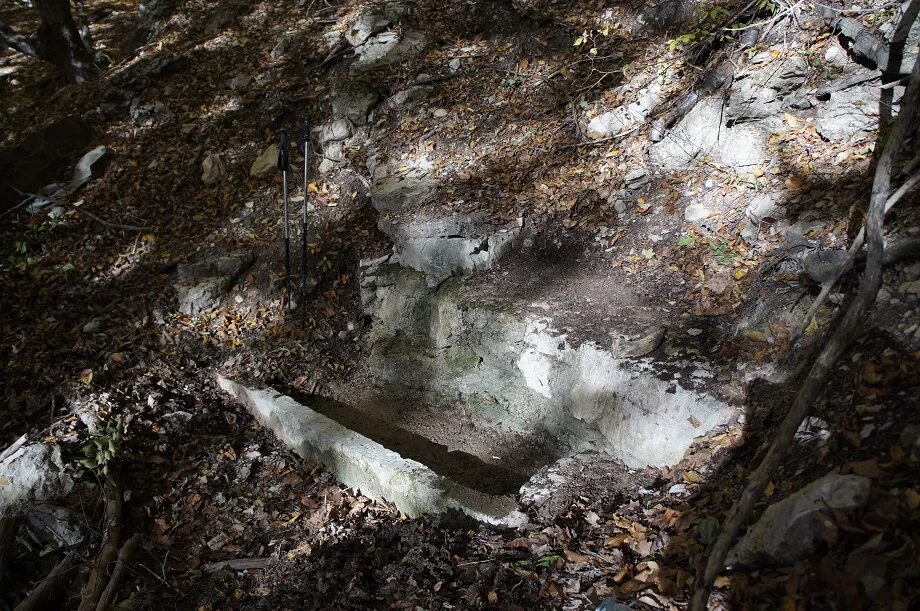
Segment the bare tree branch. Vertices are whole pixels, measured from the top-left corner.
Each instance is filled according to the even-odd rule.
[[[865,242],[865,226],[859,232],[848,249],[843,259],[836,269],[833,277],[822,285],[822,289],[818,296],[812,304],[797,328],[791,333],[791,341],[796,341],[811,322],[819,309],[825,302],[833,288],[844,275],[851,270],[859,252]],[[893,194],[886,201],[883,214],[888,212],[902,197],[920,182],[920,174],[916,174],[910,178]]]
[[[878,161],[867,214],[866,231],[868,248],[866,268],[858,294],[821,351],[804,380],[792,406],[777,430],[770,448],[761,463],[751,474],[741,496],[736,502],[720,532],[710,547],[704,569],[698,574],[690,604],[690,611],[705,611],[714,579],[723,571],[726,558],[738,534],[751,515],[755,505],[791,446],[796,432],[805,418],[809,415],[830,374],[835,363],[854,338],[867,311],[874,302],[882,283],[884,214],[889,195],[895,159],[916,112],[917,99],[920,88],[920,60],[913,67],[907,90],[902,100],[900,112]]]

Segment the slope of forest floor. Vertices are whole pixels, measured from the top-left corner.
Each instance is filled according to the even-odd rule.
[[[792,315],[752,321],[756,303],[790,312],[818,291],[801,273],[767,273],[784,242],[767,231],[756,248],[738,234],[746,205],[763,189],[786,193],[789,218],[821,222],[811,235],[826,245],[845,243],[858,229],[870,189],[875,133],[844,143],[827,142],[810,123],[791,115],[776,142],[780,162],[741,174],[709,159],[657,178],[653,188],[616,211],[616,192],[630,172],[647,164],[648,124],[611,141],[584,139],[585,120],[660,79],[663,99],[676,100],[700,71],[671,40],[682,33],[641,19],[644,2],[553,2],[536,16],[524,16],[508,2],[416,2],[404,25],[425,34],[424,51],[358,78],[349,69],[349,53],[326,43],[330,29],[343,30],[370,7],[370,2],[186,2],[136,53],[124,55],[121,44],[134,29],[135,3],[91,0],[86,10],[108,9],[90,30],[112,62],[97,81],[64,87],[48,66],[7,52],[0,56],[0,123],[6,147],[53,120],[80,116],[110,153],[106,172],[82,188],[72,206],[5,213],[0,230],[2,377],[0,448],[24,433],[60,446],[68,459],[80,455],[88,420],[124,418],[127,434],[116,459],[125,490],[125,531],[143,535],[118,608],[595,608],[615,600],[639,609],[683,609],[707,544],[763,453],[796,388],[754,378],[793,370],[833,323],[838,305],[822,309],[802,349],[790,347]],[[675,319],[690,320],[726,361],[738,364],[746,418],[698,439],[679,465],[631,471],[623,482],[593,482],[587,465],[582,489],[551,515],[534,515],[524,531],[490,530],[459,515],[406,519],[393,506],[360,496],[285,448],[213,385],[216,370],[314,389],[346,378],[363,349],[357,264],[390,249],[369,201],[366,153],[358,149],[330,174],[312,176],[311,200],[315,206],[310,255],[318,286],[306,304],[291,312],[281,294],[280,177],[275,171],[253,176],[249,167],[285,126],[293,134],[305,110],[317,126],[331,118],[329,94],[360,81],[385,100],[418,80],[420,74],[438,79],[429,99],[408,109],[384,104],[373,117],[373,137],[394,163],[430,157],[432,173],[451,176],[449,199],[430,206],[457,206],[503,224],[524,218],[549,256],[574,257],[611,274],[611,286],[675,305]],[[835,372],[812,425],[771,485],[761,508],[831,471],[871,478],[871,495],[864,508],[828,519],[818,549],[795,564],[734,570],[717,579],[714,608],[916,608],[920,573],[920,413],[917,409],[920,338],[917,291],[904,290],[917,270],[903,266],[886,272],[886,297]],[[221,306],[193,316],[179,311],[174,287],[178,265],[239,251],[258,253],[254,267],[242,274]],[[809,59],[808,84],[817,88],[832,78],[823,58],[834,41],[811,6],[760,51],[801,54]],[[15,606],[62,554],[22,534],[1,606]],[[889,221],[896,232],[917,238],[918,208],[914,199]],[[102,528],[101,504],[84,517],[91,541],[81,555],[90,562]],[[6,21],[25,31],[36,24],[29,8],[3,7]],[[219,154],[225,169],[216,185],[202,184],[202,161]],[[721,209],[703,224],[687,221],[687,201]],[[65,182],[79,153],[45,182]],[[74,479],[97,485],[95,472],[76,466]],[[218,563],[253,558],[253,571]],[[112,223],[141,227],[131,232],[100,223],[81,210]]]

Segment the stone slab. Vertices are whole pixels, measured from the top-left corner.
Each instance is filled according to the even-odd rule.
[[[438,474],[419,462],[404,458],[399,454],[284,395],[270,388],[258,389],[248,387],[218,374],[217,381],[219,387],[244,404],[262,425],[268,428],[290,449],[306,460],[319,463],[332,472],[339,481],[369,497],[393,502],[399,510],[411,517],[427,514],[439,514],[455,508],[481,522],[504,527],[518,527],[527,523],[527,518],[519,511],[516,499],[509,496],[489,495],[469,488]]]

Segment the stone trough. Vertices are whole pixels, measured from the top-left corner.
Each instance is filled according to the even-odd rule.
[[[393,502],[401,512],[413,517],[428,513],[441,513],[455,508],[476,519],[489,524],[512,527],[526,523],[526,517],[517,510],[517,502],[513,495],[490,494],[467,486],[450,477],[437,473],[426,465],[398,453],[293,399],[274,390],[247,387],[223,376],[217,376],[218,385],[246,406],[261,424],[270,429],[286,445],[303,458],[323,464],[338,480],[372,498]]]

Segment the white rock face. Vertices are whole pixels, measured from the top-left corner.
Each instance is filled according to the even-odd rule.
[[[808,555],[823,535],[822,520],[832,510],[845,511],[858,509],[867,503],[871,481],[866,477],[854,475],[843,475],[831,473],[826,475],[779,502],[769,506],[760,519],[729,554],[727,565],[752,565],[760,563],[777,564],[791,564]]]
[[[0,463],[0,518],[15,515],[34,502],[49,501],[68,494],[73,488],[73,481],[64,471],[60,447],[47,445],[42,443],[33,443],[22,447]]]
[[[365,267],[361,280],[362,300],[366,312],[374,318],[370,366],[379,380],[402,387],[425,389],[426,401],[455,403],[459,396],[472,417],[524,434],[537,434],[572,449],[594,449],[623,460],[630,467],[676,464],[695,437],[726,420],[731,410],[725,403],[707,392],[709,379],[662,380],[651,357],[629,358],[637,352],[643,353],[657,341],[615,342],[606,347],[588,341],[575,348],[552,325],[552,318],[518,310],[514,295],[503,297],[501,302],[480,303],[466,299],[462,282],[453,279],[433,292],[422,274],[394,264],[392,258]],[[661,333],[648,334],[653,340]]]
[[[80,159],[76,165],[72,181],[69,189],[74,190],[85,184],[94,178],[98,178],[104,170],[109,158],[109,150],[104,146],[98,146],[87,153]]]
[[[394,63],[421,52],[424,47],[425,41],[424,36],[417,32],[408,32],[401,36],[397,33],[387,31],[367,39],[365,43],[355,48],[356,60],[351,66],[351,72],[363,72]]]
[[[767,125],[761,122],[745,123],[729,127],[722,124],[723,112],[721,96],[703,99],[657,143],[650,148],[650,158],[654,164],[665,170],[675,170],[688,167],[700,156],[709,156],[718,162],[736,169],[750,168],[761,164],[767,159],[766,140],[770,132]]]
[[[353,46],[358,46],[363,44],[373,35],[385,29],[391,22],[384,17],[374,14],[363,14],[358,17],[353,25],[344,34],[345,39]]]
[[[864,133],[878,130],[879,97],[877,88],[862,86],[832,93],[829,101],[819,106],[815,128],[822,137],[833,142],[848,142]],[[895,101],[900,100],[903,89],[895,88]]]
[[[449,478],[437,474],[425,465],[401,455],[274,390],[248,388],[222,376],[217,376],[219,386],[244,404],[261,424],[269,429],[289,448],[305,459],[323,464],[342,482],[370,497],[391,501],[403,512],[412,517],[457,509],[482,522],[514,528],[525,525],[529,520],[518,509],[515,499],[509,496],[490,495],[467,487]]]
[[[588,124],[586,131],[587,136],[592,139],[600,139],[612,137],[626,130],[647,117],[658,103],[660,96],[660,86],[656,80],[654,84],[640,91],[635,102],[626,106],[622,106],[593,118]]]
[[[736,74],[725,112],[727,118],[736,121],[749,121],[753,119],[760,119],[780,113],[788,96],[797,90],[804,83],[808,66],[804,59],[797,55],[790,56],[758,66],[751,70]]]

